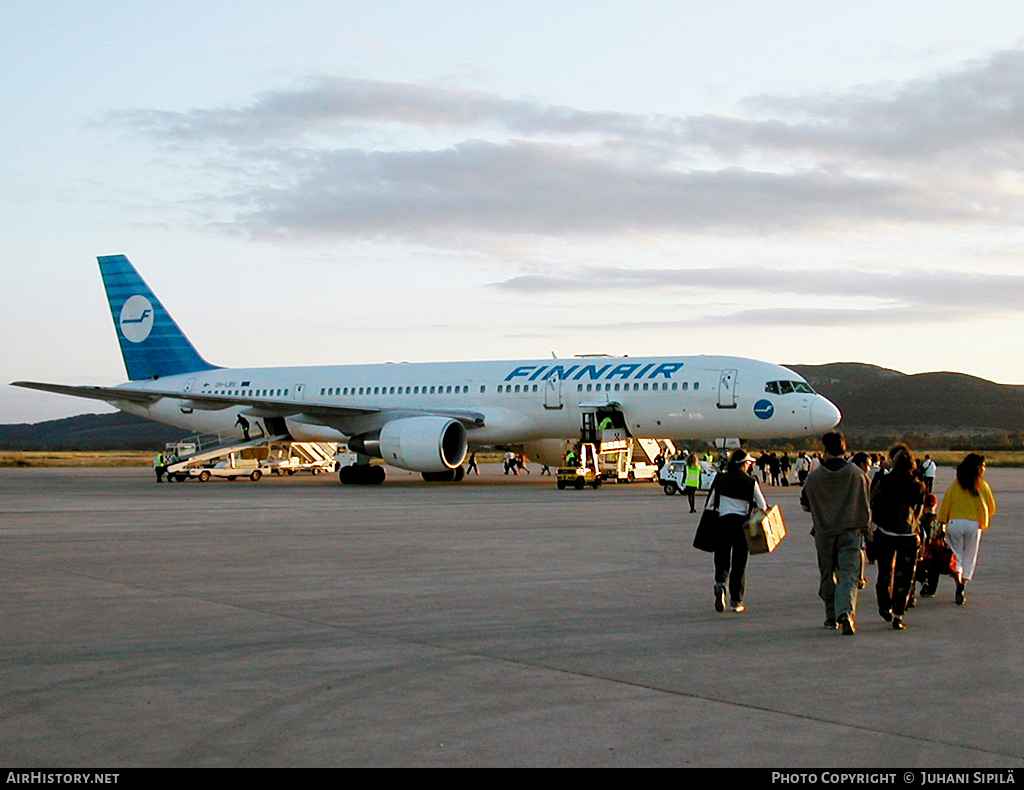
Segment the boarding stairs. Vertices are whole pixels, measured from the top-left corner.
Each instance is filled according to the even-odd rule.
[[[188,437],[167,447],[178,453],[180,460],[166,466],[168,474],[180,473],[191,467],[199,466],[247,449],[268,445],[272,442],[289,441],[290,437],[286,434],[277,436],[263,436],[239,442],[237,437],[226,437],[218,432]],[[187,453],[182,456],[182,450]]]
[[[637,441],[650,463],[655,463],[659,454],[667,459],[672,457],[676,454],[677,450],[673,442],[669,439],[649,439],[637,439]]]

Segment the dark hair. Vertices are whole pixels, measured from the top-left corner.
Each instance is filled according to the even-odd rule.
[[[854,465],[863,469],[866,467],[870,467],[870,456],[864,452],[857,452],[850,460]]]
[[[889,454],[892,463],[892,471],[902,473],[912,474],[916,467],[915,461],[912,453],[907,445],[899,444],[890,449]]]
[[[912,456],[912,452],[908,445],[901,443],[892,446],[888,452],[888,456],[890,460],[895,460],[898,454],[905,453]]]
[[[957,480],[961,488],[975,496],[978,496],[978,491],[979,483],[985,463],[985,456],[975,453],[969,453],[958,466],[956,472]]]
[[[822,444],[826,452],[833,456],[841,456],[845,454],[846,450],[846,444],[845,439],[842,433],[833,431],[825,434],[821,437]]]

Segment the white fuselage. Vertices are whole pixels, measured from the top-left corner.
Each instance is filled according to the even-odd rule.
[[[113,402],[121,410],[196,432],[241,433],[236,424],[239,414],[259,420],[262,413],[239,403],[216,409],[198,407],[188,396],[249,397],[289,406],[288,431],[298,440],[344,441],[352,436],[380,429],[385,423],[405,415],[451,413],[482,415],[477,425],[467,424],[470,445],[514,444],[544,438],[571,438],[579,436],[582,411],[619,410],[633,436],[676,438],[739,437],[749,439],[800,436],[830,430],[841,417],[835,406],[811,390],[800,376],[783,367],[745,358],[714,356],[673,357],[589,357],[568,359],[257,368],[224,368],[132,382],[125,387],[182,393],[181,399],[166,397],[147,407],[128,401]],[[317,412],[318,405],[331,411],[328,418]]]

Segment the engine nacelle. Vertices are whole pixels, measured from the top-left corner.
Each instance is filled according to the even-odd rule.
[[[468,439],[466,429],[459,421],[445,417],[424,416],[396,419],[387,423],[378,431],[351,437],[348,442],[349,450],[381,458],[387,463],[409,470],[423,472],[440,472],[457,468],[463,463],[468,449]]]

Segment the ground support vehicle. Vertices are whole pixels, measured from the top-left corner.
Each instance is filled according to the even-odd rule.
[[[604,480],[612,480],[619,482],[654,481],[658,475],[658,466],[646,460],[639,460],[644,454],[636,452],[636,441],[628,437],[603,440],[600,449],[600,468]]]
[[[216,476],[234,480],[240,477],[247,477],[254,482],[260,480],[264,473],[260,465],[269,458],[269,445],[274,442],[287,440],[287,436],[269,437],[265,436],[241,442],[233,437],[226,438],[218,434],[204,434],[167,445],[167,453],[172,459],[166,466],[167,479],[182,482],[191,478],[206,482]]]
[[[686,486],[686,464],[684,460],[675,460],[667,463],[658,474],[666,495],[673,495],[683,492]],[[703,460],[700,461],[701,471],[699,490],[709,490],[717,473],[717,469],[713,463]]]
[[[337,451],[337,443],[315,442],[275,442],[270,445],[269,458],[262,463],[262,468],[268,473],[280,475],[293,475],[300,471],[316,475],[335,471],[337,467],[336,455]]]
[[[588,485],[596,490],[602,484],[603,479],[598,460],[599,456],[597,445],[590,443],[581,443],[578,448],[576,464],[559,467],[557,471],[556,484],[559,491],[569,487],[581,490]]]

